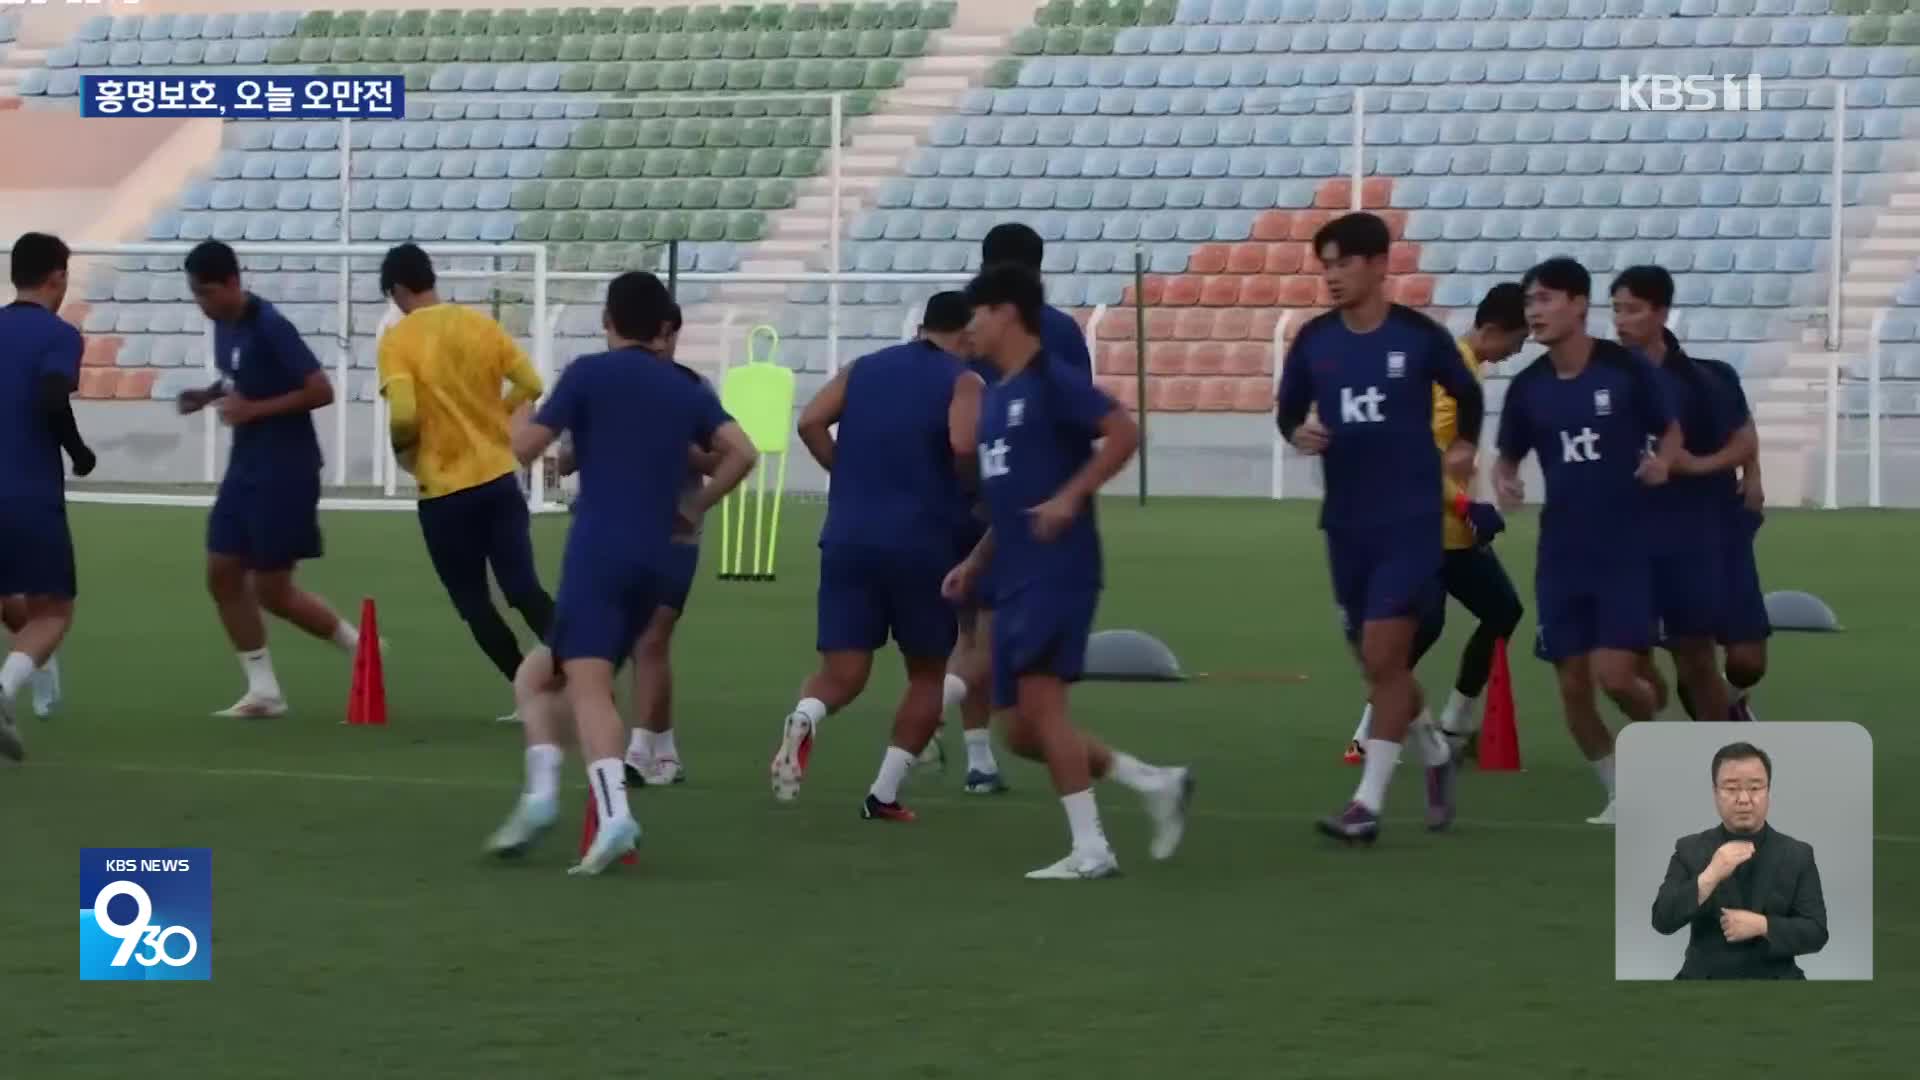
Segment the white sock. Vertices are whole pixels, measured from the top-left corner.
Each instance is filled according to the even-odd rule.
[[[1410,728],[1407,741],[1413,744],[1425,767],[1432,768],[1446,764],[1451,756],[1451,748],[1442,732],[1434,725],[1430,713],[1423,709]]]
[[[333,643],[342,650],[350,654],[356,652],[359,644],[360,636],[357,628],[344,619],[340,619],[332,636]]]
[[[1357,743],[1366,743],[1370,737],[1373,712],[1373,706],[1369,704],[1364,707],[1362,715],[1351,740]]]
[[[623,762],[618,758],[604,758],[589,764],[588,773],[592,798],[601,827],[611,822],[631,818],[631,811],[627,800]]]
[[[1108,850],[1109,846],[1101,827],[1094,791],[1090,788],[1061,798],[1069,822],[1072,838],[1072,847],[1075,852],[1102,852]]]
[[[828,711],[826,705],[817,698],[807,697],[797,702],[793,710],[793,714],[804,717],[813,729],[817,730],[826,716]]]
[[[980,772],[990,774],[997,774],[997,764],[992,747],[990,729],[983,728],[962,732],[967,754],[967,767],[970,772]]]
[[[1608,801],[1613,802],[1615,795],[1615,757],[1610,753],[1602,758],[1589,761],[1607,794]]]
[[[673,729],[662,732],[652,733],[652,751],[656,759],[670,759],[677,760],[677,751]]]
[[[1402,748],[1399,743],[1370,738],[1364,744],[1365,758],[1362,778],[1352,799],[1377,815],[1381,812],[1393,771],[1398,762]]]
[[[635,728],[630,734],[628,753],[629,758],[642,760],[651,759],[654,755],[654,733],[644,728]]]
[[[258,699],[271,700],[281,700],[282,692],[273,668],[268,649],[264,648],[250,652],[240,652],[238,656],[247,680],[247,696]]]
[[[36,668],[31,658],[23,652],[16,651],[8,654],[4,662],[0,664],[0,699],[11,700],[26,682]]]
[[[1117,750],[1111,752],[1112,763],[1108,778],[1135,792],[1142,793],[1159,789],[1163,782],[1161,769],[1144,763],[1131,755]]]
[[[968,692],[968,687],[964,679],[954,674],[949,673],[945,676],[942,699],[943,711],[952,709],[963,702]]]
[[[1441,717],[1441,727],[1443,731],[1460,734],[1466,734],[1478,729],[1477,698],[1466,697],[1456,689],[1451,691]]]
[[[526,783],[524,794],[527,799],[544,801],[557,798],[560,768],[564,760],[564,750],[556,744],[534,744],[527,747],[525,752],[526,772]]]
[[[915,760],[915,755],[899,747],[889,746],[885,752],[882,763],[875,780],[870,788],[870,794],[880,802],[890,804],[898,802],[899,788]]]

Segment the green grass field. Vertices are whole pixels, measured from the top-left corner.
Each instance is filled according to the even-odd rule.
[[[1378,848],[1335,850],[1308,829],[1347,797],[1355,776],[1337,760],[1360,703],[1357,679],[1339,642],[1310,504],[1166,500],[1103,504],[1110,586],[1099,622],[1158,632],[1193,671],[1242,675],[1173,686],[1084,685],[1074,697],[1080,721],[1145,758],[1193,763],[1202,784],[1188,844],[1172,863],[1149,862],[1142,818],[1124,790],[1104,790],[1101,804],[1128,876],[1105,884],[1047,886],[1020,877],[1065,851],[1066,825],[1038,767],[1011,765],[1015,793],[995,801],[960,796],[957,773],[915,775],[905,795],[922,820],[897,827],[857,819],[900,680],[894,667],[823,731],[801,802],[776,806],[764,782],[779,723],[812,663],[815,505],[790,506],[776,585],[700,583],[678,647],[678,714],[689,785],[632,795],[646,834],[640,863],[595,880],[568,879],[585,785],[574,761],[564,827],[527,865],[491,865],[478,849],[515,797],[522,768],[518,730],[491,723],[511,702],[437,589],[410,514],[330,515],[328,556],[303,576],[344,610],[373,594],[389,640],[390,728],[343,728],[348,660],[275,626],[272,646],[294,715],[263,724],[210,719],[243,685],[201,585],[201,511],[75,506],[83,599],[66,655],[67,707],[52,723],[23,718],[33,758],[0,771],[0,1071],[9,1078],[656,1076],[679,1077],[1428,1077],[1497,1078],[1767,1075],[1910,1076],[1920,940],[1909,913],[1920,888],[1920,749],[1911,696],[1920,514],[1776,513],[1761,536],[1767,584],[1822,593],[1850,632],[1778,637],[1759,708],[1766,719],[1859,720],[1876,736],[1876,983],[1707,987],[1613,983],[1611,832],[1581,824],[1601,795],[1561,729],[1546,669],[1519,648],[1515,671],[1526,772],[1464,777],[1462,823],[1453,836],[1421,831],[1418,771],[1403,769]],[[129,985],[78,981],[75,915],[78,848],[171,845],[214,850],[214,982]],[[1517,580],[1531,580],[1532,516],[1501,544]],[[1423,682],[1443,694],[1462,635],[1459,612]],[[554,580],[564,521],[539,523],[543,565]]]

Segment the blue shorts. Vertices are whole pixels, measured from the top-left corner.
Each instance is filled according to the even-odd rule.
[[[598,557],[600,553],[583,554],[570,547],[564,562],[549,643],[557,662],[582,659],[603,659],[618,667],[629,658],[634,645],[669,592],[668,582],[656,568],[639,559],[620,561]]]
[[[956,611],[941,595],[941,584],[951,568],[938,553],[905,553],[846,545],[822,547],[817,602],[817,648],[820,652],[877,651],[891,636],[904,656],[916,658],[945,658],[951,654],[957,639]]]
[[[1012,595],[999,597],[992,625],[991,656],[994,708],[1010,708],[1017,704],[1018,679],[1024,675],[1045,674],[1073,683],[1082,675],[1099,596],[1097,588],[1036,588],[1025,589]]]
[[[1722,644],[1739,644],[1764,641],[1771,635],[1771,627],[1757,566],[1752,535],[1747,533],[1728,540],[1722,547],[1720,562],[1723,585],[1721,620],[1716,636]]]
[[[700,549],[697,544],[675,542],[670,544],[664,575],[662,605],[679,614],[685,612],[698,568]]]
[[[1712,550],[1658,554],[1653,557],[1651,567],[1657,639],[1663,642],[1675,639],[1712,639],[1722,624],[1723,572]]]
[[[1656,620],[1650,560],[1627,559],[1609,566],[1580,565],[1571,571],[1556,573],[1544,565],[1536,571],[1536,657],[1554,663],[1605,648],[1643,653],[1654,645]]]
[[[73,546],[63,500],[0,499],[0,596],[21,594],[32,596],[71,598],[77,596],[77,578]]]
[[[1445,593],[1439,576],[1444,558],[1438,516],[1431,519],[1431,542],[1426,542],[1427,519],[1413,523],[1413,528],[1327,531],[1326,540],[1334,594],[1348,641],[1357,642],[1365,622],[1396,618],[1435,619],[1435,607],[1444,608]]]
[[[248,570],[270,572],[289,570],[302,560],[317,558],[323,554],[318,512],[321,485],[319,472],[301,470],[267,481],[226,479],[221,484],[208,518],[206,546],[209,553],[239,558]]]

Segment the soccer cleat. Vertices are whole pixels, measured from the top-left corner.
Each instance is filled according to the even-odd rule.
[[[1343,755],[1343,763],[1350,766],[1363,765],[1365,758],[1364,749],[1357,740],[1350,740]]]
[[[557,817],[557,801],[553,799],[534,800],[523,796],[516,804],[508,819],[492,834],[487,843],[487,853],[500,858],[516,858],[526,853],[553,824]]]
[[[973,795],[992,795],[1005,793],[1011,789],[997,772],[986,772],[978,770],[969,770],[965,779],[964,792]]]
[[[18,762],[23,761],[25,757],[25,747],[16,727],[13,714],[12,702],[4,694],[0,694],[0,756]]]
[[[797,796],[808,765],[813,737],[813,724],[804,716],[795,712],[787,718],[783,727],[783,738],[770,767],[772,791],[778,801],[793,801]]]
[[[1119,863],[1109,847],[1092,851],[1075,851],[1052,865],[1025,874],[1027,880],[1094,880],[1118,876],[1120,872]]]
[[[1349,804],[1341,814],[1320,819],[1316,824],[1317,829],[1324,835],[1341,840],[1350,846],[1356,843],[1370,845],[1377,840],[1380,829],[1379,816],[1357,801]]]
[[[665,787],[686,782],[686,770],[676,758],[660,757],[652,760],[636,771],[645,786]]]
[[[32,705],[35,715],[43,719],[49,719],[62,700],[62,689],[58,656],[49,658],[44,666],[35,670],[30,677],[29,684],[32,694]]]
[[[1190,768],[1179,767],[1161,770],[1166,779],[1162,787],[1143,796],[1147,812],[1153,823],[1153,835],[1148,849],[1154,860],[1166,860],[1176,852],[1183,838],[1195,784]]]
[[[591,846],[578,864],[566,871],[571,876],[595,876],[636,848],[641,832],[638,823],[630,817],[622,817],[606,823],[600,827]]]
[[[227,709],[216,712],[212,716],[223,718],[277,718],[285,716],[289,708],[283,698],[268,698],[258,697],[248,694]]]
[[[877,797],[870,793],[865,797],[860,816],[867,820],[878,820],[904,822],[911,822],[917,819],[915,813],[897,801],[889,803],[880,801]]]
[[[1616,812],[1614,800],[1610,799],[1608,803],[1600,813],[1586,819],[1586,823],[1593,825],[1606,826],[1614,826],[1616,822]]]
[[[1456,815],[1457,783],[1460,769],[1458,759],[1451,756],[1442,765],[1429,767],[1425,769],[1427,799],[1426,824],[1429,831],[1443,831],[1451,827]]]

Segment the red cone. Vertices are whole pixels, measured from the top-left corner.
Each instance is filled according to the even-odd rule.
[[[1496,642],[1491,673],[1487,689],[1483,723],[1478,742],[1478,766],[1486,771],[1518,771],[1522,768],[1518,743],[1516,717],[1507,653],[1507,642],[1503,639]]]
[[[387,722],[386,699],[379,633],[374,599],[369,597],[364,600],[359,628],[359,641],[355,656],[347,719],[349,725],[385,726]]]
[[[597,835],[598,827],[597,822],[598,814],[591,790],[589,790],[585,810],[583,829],[580,845],[580,857],[584,858]],[[637,852],[630,850],[621,860],[623,865],[637,865]]]

